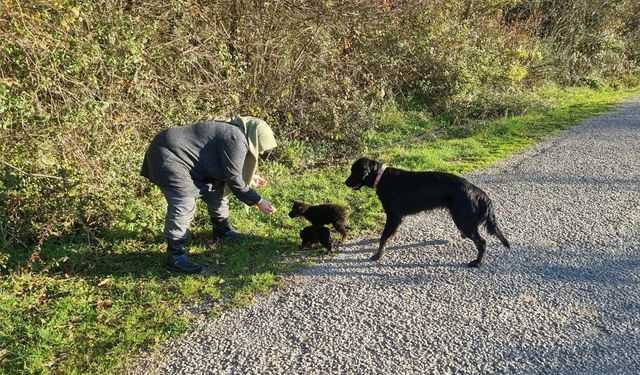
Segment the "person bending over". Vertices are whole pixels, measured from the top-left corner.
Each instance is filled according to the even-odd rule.
[[[164,234],[168,245],[165,266],[171,270],[188,273],[199,273],[203,270],[202,266],[190,261],[184,249],[185,242],[188,238],[188,229],[196,210],[196,199],[201,198],[206,202],[213,229],[214,237],[221,239],[238,236],[228,221],[229,212],[227,194],[231,193],[248,206],[257,205],[260,211],[270,214],[276,210],[268,201],[264,199],[250,186],[262,187],[267,183],[256,174],[259,156],[277,146],[273,132],[266,122],[257,118],[246,116],[234,118],[229,121],[218,120],[171,128],[162,131],[153,138],[145,154],[141,174],[159,187],[167,202],[167,210],[164,228]]]

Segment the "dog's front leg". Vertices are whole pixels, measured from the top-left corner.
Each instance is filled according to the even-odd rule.
[[[402,217],[387,214],[387,218],[385,226],[383,231],[381,237],[378,250],[369,260],[375,261],[379,260],[382,256],[384,252],[384,248],[388,240],[396,231],[402,221]]]
[[[326,249],[330,254],[332,251],[332,241],[329,239],[325,239],[319,242],[326,248]]]

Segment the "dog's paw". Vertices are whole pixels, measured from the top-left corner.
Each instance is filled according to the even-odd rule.
[[[479,268],[481,264],[481,263],[475,260],[470,262],[469,262],[467,266],[470,268]]]
[[[375,253],[374,255],[370,257],[371,262],[372,261],[376,261],[380,259],[381,258],[381,254],[379,253]]]

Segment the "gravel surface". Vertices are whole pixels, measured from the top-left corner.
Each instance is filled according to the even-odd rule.
[[[451,374],[455,373],[562,374],[640,374],[640,98],[626,103],[606,115],[594,117],[548,141],[496,165],[467,176],[493,199],[499,224],[512,245],[511,251],[502,247],[497,239],[489,236],[485,264],[479,270],[464,267],[476,255],[472,242],[461,238],[449,217],[441,210],[408,218],[390,243],[384,258],[376,263],[367,260],[377,247],[377,237],[343,243],[340,255],[286,278],[287,288],[259,299],[248,308],[232,311],[215,320],[201,322],[191,334],[167,342],[161,349],[128,368],[130,374]]]

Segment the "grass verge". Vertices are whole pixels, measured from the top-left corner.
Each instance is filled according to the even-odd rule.
[[[342,164],[296,172],[274,161],[262,167],[270,184],[261,192],[280,209],[272,216],[261,215],[256,209],[245,210],[232,198],[232,219],[237,230],[252,234],[242,240],[221,244],[211,240],[205,207],[200,206],[192,227],[193,233],[190,249],[195,261],[208,264],[216,276],[185,276],[167,272],[161,266],[164,254],[164,245],[160,236],[164,214],[164,202],[158,190],[154,189],[122,210],[122,221],[99,236],[103,241],[89,244],[82,238],[52,238],[42,245],[42,259],[26,267],[27,261],[19,249],[10,249],[0,267],[0,372],[5,373],[54,373],[79,374],[112,372],[128,358],[133,358],[142,348],[150,348],[170,336],[188,332],[190,321],[206,316],[215,316],[223,309],[247,305],[255,295],[267,292],[278,286],[281,276],[322,256],[318,251],[298,251],[298,232],[304,225],[303,221],[289,219],[287,215],[292,198],[314,203],[331,202],[349,206],[351,235],[355,237],[379,227],[384,217],[373,191],[369,189],[354,193],[342,184],[348,173],[348,165]],[[418,112],[405,112],[389,109],[379,116],[377,129],[366,134],[369,155],[398,167],[465,173],[517,152],[586,118],[609,110],[619,101],[640,91],[621,91],[577,89],[567,90],[548,90],[539,94],[547,104],[544,109],[533,109],[522,115],[463,127],[432,119]],[[197,302],[203,305],[197,312],[191,309]],[[351,161],[362,155],[348,155],[346,159]]]

